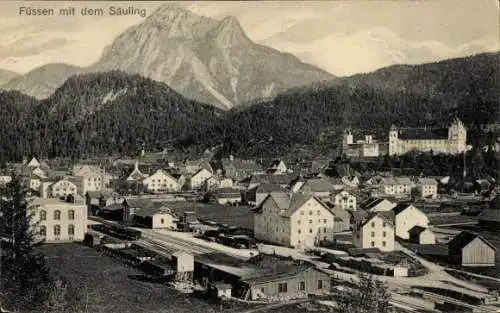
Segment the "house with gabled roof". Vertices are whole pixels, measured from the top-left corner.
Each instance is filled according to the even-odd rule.
[[[203,188],[205,184],[213,175],[206,169],[203,168],[199,170],[190,178],[190,186],[191,190],[194,190]]]
[[[464,231],[454,237],[448,244],[448,249],[449,257],[451,261],[464,267],[472,267],[495,266],[496,247],[479,235],[470,232]]]
[[[409,230],[415,226],[419,226],[427,228],[429,224],[429,220],[426,214],[424,213],[416,207],[410,204],[400,203],[391,210],[394,212],[395,220],[395,235],[406,240],[410,238]]]
[[[403,177],[397,176],[399,177],[387,177],[383,178],[381,185],[382,189],[381,191],[387,195],[402,196],[406,196],[410,195],[413,186],[413,182],[407,177]]]
[[[370,198],[366,200],[360,205],[361,209],[371,212],[378,212],[389,211],[393,209],[397,204],[397,203],[384,198]]]
[[[142,182],[144,184],[145,188],[148,192],[155,193],[177,192],[181,190],[182,186],[177,179],[164,170],[157,170],[154,174],[144,179]]]
[[[328,206],[317,197],[310,193],[297,193],[290,195],[283,192],[273,192],[255,209],[254,220],[254,230],[255,238],[269,242],[299,248],[312,247],[321,241],[332,239],[335,229],[335,216]]]
[[[132,172],[130,173],[126,179],[126,181],[133,182],[133,181],[142,182],[146,177],[147,179],[148,175],[143,173],[140,169],[139,167],[139,163],[137,160],[134,164],[134,168]]]
[[[344,190],[335,190],[331,192],[332,203],[336,206],[341,208],[345,210],[351,210],[353,211],[357,209],[357,198],[355,194],[351,191],[351,192],[347,190],[343,189]]]
[[[428,228],[420,226],[416,226],[412,227],[408,232],[409,234],[409,238],[410,242],[422,245],[435,244],[436,240],[434,232]]]
[[[334,186],[329,179],[325,178],[312,178],[314,179],[309,179],[305,181],[303,185],[300,187],[299,192],[310,192],[324,201],[330,201],[331,192],[334,190]]]
[[[221,160],[222,166],[222,171],[224,176],[231,179],[236,180],[241,180],[251,175],[262,174],[264,173],[263,167],[252,160],[244,160],[235,158],[231,155],[228,159],[225,158]]]
[[[361,217],[354,222],[352,237],[352,242],[355,247],[360,248],[377,248],[381,251],[388,252],[394,250],[395,236],[394,212],[390,211],[388,212],[373,212]]]

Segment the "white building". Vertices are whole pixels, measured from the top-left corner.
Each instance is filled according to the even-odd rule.
[[[28,214],[30,214],[33,227],[36,227],[38,238],[43,239],[48,243],[57,242],[82,241],[87,229],[87,206],[82,202],[69,202],[54,198],[35,198],[28,201]]]
[[[136,223],[151,229],[172,229],[176,227],[175,223],[177,220],[169,208],[161,203],[144,200],[140,200],[136,201],[132,200],[127,200],[123,208],[123,220],[127,222]]]
[[[419,226],[415,226],[408,231],[409,235],[409,240],[414,243],[422,245],[429,244],[435,244],[436,242],[436,237],[433,231],[428,228],[423,227]]]
[[[387,177],[382,180],[381,188],[383,192],[387,195],[402,196],[410,196],[413,185],[412,181],[407,177]]]
[[[426,214],[411,204],[406,204],[402,203],[393,208],[392,210],[395,216],[395,222],[396,236],[405,239],[409,239],[409,230],[416,226],[427,228],[429,224],[429,220]]]
[[[467,151],[467,146],[466,142],[467,136],[467,131],[463,123],[457,117],[449,128],[445,129],[419,128],[398,128],[393,125],[390,130],[389,135],[389,155],[401,155],[413,151],[418,151],[451,154],[458,154]]]
[[[203,168],[204,169],[201,169],[192,176],[190,180],[190,187],[192,190],[201,189],[206,181],[213,176],[208,170]]]
[[[357,203],[356,196],[349,192],[345,190],[340,190],[342,191],[337,191],[333,192],[332,197],[333,202],[336,207],[339,207],[345,210],[348,210],[353,211],[357,209]]]
[[[393,251],[394,249],[395,236],[394,223],[394,216],[392,212],[374,212],[365,217],[360,220],[356,221],[354,228],[353,227],[352,241],[354,245],[359,248],[377,248],[384,252]]]
[[[419,178],[417,184],[417,189],[419,192],[420,197],[430,199],[435,199],[437,198],[438,190],[438,184],[436,180],[435,179],[427,178]]]
[[[171,175],[167,172],[163,170],[158,170],[152,175],[143,180],[143,183],[147,191],[153,193],[177,192],[181,190],[182,186],[179,184],[178,180]]]
[[[78,186],[70,180],[68,179],[62,179],[52,184],[51,184],[49,188],[50,192],[49,193],[51,197],[57,198],[61,197],[65,197],[69,195],[76,195],[78,191]],[[43,190],[43,187],[39,188]]]
[[[97,166],[87,165],[76,165],[72,171],[73,175],[78,182],[77,185],[80,185],[79,193],[83,196],[89,191],[97,191],[105,189],[104,181],[106,176],[104,170]]]
[[[346,156],[356,158],[373,157],[377,157],[381,155],[380,148],[381,143],[374,139],[372,135],[365,135],[363,139],[359,138],[355,139],[350,129],[347,129],[343,135],[343,140],[342,151]]]
[[[289,196],[285,193],[271,193],[262,203],[257,209],[254,215],[254,228],[255,238],[278,244],[281,244],[298,248],[312,247],[320,241],[332,239],[334,231],[335,216],[323,202],[318,198],[310,194],[300,193],[296,193]]]

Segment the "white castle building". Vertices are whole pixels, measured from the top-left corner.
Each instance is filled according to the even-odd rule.
[[[442,129],[420,128],[398,128],[393,125],[390,130],[389,135],[389,155],[401,155],[413,151],[432,151],[436,153],[453,154],[458,154],[467,151],[467,146],[466,142],[467,136],[467,130],[462,122],[457,117],[453,122],[450,127]]]

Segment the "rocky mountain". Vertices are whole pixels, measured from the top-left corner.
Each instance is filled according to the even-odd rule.
[[[15,77],[19,75],[19,74],[15,72],[2,69],[0,69],[0,86],[4,85],[5,84],[10,80]]]
[[[161,149],[173,140],[185,137],[194,126],[204,128],[216,124],[223,112],[215,107],[187,99],[164,84],[136,75],[132,75],[119,71],[92,73],[72,76],[48,98],[44,100],[38,100],[17,92],[0,92],[1,109],[5,114],[0,115],[0,133],[5,134],[13,134],[8,140],[4,140],[0,146],[0,155],[6,158],[19,159],[23,155],[68,156],[74,157],[104,153],[128,153],[137,151],[142,143],[146,143],[149,149]]]
[[[189,11],[172,4],[164,4],[141,23],[128,29],[114,40],[112,44],[105,49],[100,60],[87,69],[77,69],[67,66],[63,70],[51,64],[35,70],[8,83],[4,88],[19,90],[27,94],[42,98],[46,97],[66,79],[77,72],[95,72],[118,70],[141,75],[166,84],[190,99],[212,104],[220,108],[226,109],[258,98],[271,97],[289,88],[308,84],[317,81],[334,79],[332,75],[311,65],[303,63],[295,56],[253,43],[246,35],[236,18],[232,17],[217,20],[197,15]]]
[[[53,64],[47,64],[38,68],[36,68],[25,74],[16,76],[1,86],[1,89],[8,90],[17,90],[27,95],[29,95],[39,99],[44,99],[48,97],[71,76],[76,74],[86,72],[86,69],[70,65],[59,63],[55,63]]]

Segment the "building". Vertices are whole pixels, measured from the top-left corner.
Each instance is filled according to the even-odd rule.
[[[49,186],[49,195],[52,197],[57,198],[62,197],[66,197],[69,195],[76,195],[78,191],[78,186],[70,179],[68,178],[57,181]]]
[[[133,169],[127,177],[126,180],[128,182],[141,182],[148,177],[148,175],[143,173],[140,169],[139,167],[139,163],[137,160],[134,164],[134,168]]]
[[[230,178],[236,181],[242,180],[249,176],[253,175],[264,174],[263,168],[253,160],[247,160],[235,159],[232,155],[227,159],[222,159],[222,168],[223,174],[226,178]]]
[[[105,178],[105,171],[98,166],[88,165],[76,165],[72,171],[73,175],[78,182],[79,183],[76,184],[80,186],[79,193],[84,196],[88,191],[97,191],[101,190],[105,188],[104,182]]]
[[[495,266],[495,259],[496,249],[494,246],[479,235],[464,231],[455,236],[448,244],[448,250],[450,261],[451,261],[464,267],[472,267]]]
[[[407,177],[384,177],[381,182],[382,192],[387,195],[398,196],[398,197],[403,196],[410,196],[413,184],[411,180]]]
[[[394,250],[395,237],[394,212],[373,212],[355,222],[353,229],[352,240],[353,245],[358,248],[377,248],[381,251],[387,252]]]
[[[238,189],[230,188],[220,188],[215,191],[215,195],[214,196],[217,203],[221,205],[232,204],[236,204],[241,203],[242,199],[242,197],[241,193]]]
[[[345,190],[340,190],[342,191],[334,191],[332,194],[332,203],[337,207],[339,207],[345,210],[351,210],[353,211],[357,209],[357,203],[356,196],[353,194]]]
[[[467,138],[467,131],[463,123],[458,118],[454,120],[449,128],[438,129],[426,128],[398,128],[393,125],[390,130],[389,135],[389,155],[401,155],[413,151],[417,151],[450,154],[457,154],[467,151],[467,146],[466,142]]]
[[[269,242],[299,248],[312,247],[317,243],[324,240],[330,240],[333,238],[334,230],[335,217],[331,210],[317,197],[311,194],[303,193],[295,193],[290,196],[285,193],[271,193],[256,210],[254,216],[254,230],[255,238]]]
[[[395,219],[395,235],[403,239],[409,239],[409,230],[415,226],[419,226],[427,228],[429,224],[429,220],[426,214],[414,206],[410,204],[401,203],[392,209],[394,213]]]
[[[419,178],[417,182],[416,188],[418,192],[420,197],[426,199],[435,199],[437,198],[438,190],[438,184],[436,180],[431,178]]]
[[[277,159],[279,160],[274,160],[271,162],[271,166],[269,167],[268,172],[274,174],[282,174],[287,173],[288,169],[286,165],[283,160],[281,160]]]
[[[254,276],[242,278],[242,282],[248,286],[249,291],[249,298],[252,300],[267,299],[271,298],[278,299],[286,299],[292,297],[303,297],[309,294],[316,294],[327,293],[331,290],[332,282],[330,275],[314,267],[303,264],[304,265],[289,265],[276,268],[275,270],[265,274],[260,273]]]
[[[391,201],[387,199],[381,198],[370,198],[368,199],[362,203],[360,207],[366,211],[373,212],[379,212],[390,211],[395,207],[397,206],[397,203]]]
[[[308,192],[313,194],[319,198],[324,201],[330,201],[332,191],[334,190],[334,186],[329,179],[325,178],[312,178],[314,179],[309,179],[305,181],[303,185],[300,187],[299,192]]]
[[[251,189],[260,185],[264,184],[268,184],[280,186],[282,188],[288,188],[299,176],[295,174],[291,174],[285,173],[287,174],[262,174],[254,175],[244,180],[247,189]]]
[[[87,228],[87,206],[82,202],[76,202],[72,196],[68,196],[66,200],[62,200],[55,198],[37,198],[31,199],[28,203],[28,211],[31,217],[32,225],[37,228],[36,230],[38,237],[48,243],[58,242],[83,241]]]
[[[256,187],[248,192],[250,195],[250,193],[254,193],[255,195],[254,200],[255,198],[255,205],[258,206],[263,202],[268,195],[274,192],[284,192],[284,190],[281,186],[272,184],[262,184],[257,187]]]
[[[102,190],[100,191],[88,191],[85,195],[85,201],[86,205],[90,208],[94,207],[98,209],[115,204],[122,204],[125,199],[116,192],[112,190]]]
[[[422,245],[434,245],[436,242],[436,238],[434,232],[428,228],[419,226],[414,226],[408,231],[409,235],[409,238],[410,242]]]
[[[144,200],[125,200],[123,203],[123,220],[130,223],[138,224],[151,229],[172,229],[176,228],[177,219],[168,207],[165,206],[161,203]]]
[[[201,189],[205,186],[205,182],[214,175],[204,168],[202,169],[201,169],[192,176],[190,180],[190,185],[189,185],[191,190],[197,190]]]
[[[357,138],[355,139],[353,134],[349,128],[343,133],[342,151],[345,156],[349,158],[361,158],[376,157],[380,156],[383,149],[381,147],[383,144],[374,139],[372,135],[365,135],[364,138]]]
[[[158,170],[152,175],[146,178],[142,181],[144,185],[146,190],[151,193],[160,193],[175,192],[179,192],[183,186],[179,184],[179,181],[167,172],[163,170]]]

